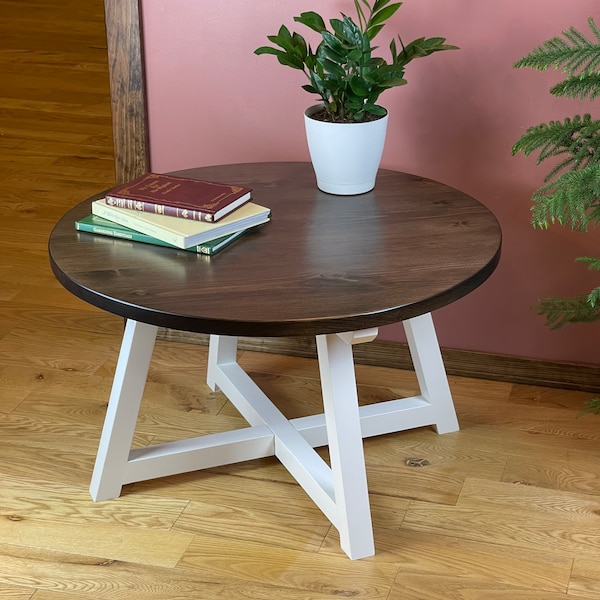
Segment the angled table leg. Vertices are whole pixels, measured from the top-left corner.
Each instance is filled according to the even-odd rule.
[[[90,487],[90,493],[95,502],[119,496],[125,480],[125,474],[138,415],[158,328],[155,326],[129,320],[126,324],[110,397]]]
[[[421,397],[429,403],[433,417],[431,422],[439,434],[457,431],[459,426],[435,329],[431,313],[427,313],[403,322],[404,327],[414,368],[420,388]]]
[[[373,555],[375,551],[369,501],[354,364],[351,344],[373,340],[377,336],[377,329],[349,333],[321,335],[316,337],[326,426],[334,491],[334,498],[337,514],[335,524],[339,532],[341,547],[352,560]]]

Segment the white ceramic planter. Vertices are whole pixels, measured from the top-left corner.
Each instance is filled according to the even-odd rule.
[[[305,124],[308,146],[319,189],[325,192],[338,195],[352,195],[365,193],[373,189],[385,142],[388,115],[374,121],[353,123],[333,123],[320,121],[310,117],[322,107],[318,105],[305,110]]]

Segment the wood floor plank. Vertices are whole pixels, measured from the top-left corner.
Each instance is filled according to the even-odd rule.
[[[51,481],[60,481],[67,485],[77,486],[83,489],[88,489],[94,462],[94,454],[75,454],[70,450],[64,449],[60,450],[44,448],[35,448],[23,443],[18,444],[11,444],[0,442],[0,479],[5,476],[17,477],[23,475],[25,464],[29,476],[35,479]],[[1,425],[4,419],[0,419],[0,427]],[[90,443],[90,450],[94,444]]]
[[[507,466],[502,478],[503,481],[520,483],[526,485],[549,489],[598,495],[600,491],[600,478],[598,477],[597,458],[584,450],[580,451],[571,450],[566,454],[550,461],[547,456],[528,457],[524,459],[519,457],[510,457],[507,461]]]
[[[583,557],[577,557],[574,561],[568,592],[568,598],[585,598],[597,600],[600,596],[600,565],[597,559],[591,559]]]
[[[80,332],[88,331],[93,333],[113,336],[108,342],[113,347],[119,344],[123,330],[123,321],[117,317],[98,310],[90,310],[82,303],[69,307],[58,306],[58,301],[56,307],[42,304],[27,304],[15,302],[14,298],[9,302],[0,301],[0,307],[7,315],[2,321],[35,328],[39,331],[39,335],[49,335],[53,329],[60,328],[63,334],[68,331],[75,339]]]
[[[206,569],[227,578],[231,577],[277,587],[294,587],[308,595],[314,591],[323,594],[343,596],[362,596],[375,599],[388,599],[390,583],[396,572],[396,566],[387,564],[377,563],[372,559],[366,559],[359,561],[348,561],[346,556],[340,550],[337,556],[325,557],[317,553],[308,553],[248,542],[242,543],[224,538],[208,537],[197,535],[181,560],[181,567],[191,569]]]
[[[559,436],[551,434],[537,434],[507,427],[503,425],[497,427],[491,424],[483,425],[477,425],[467,424],[460,429],[459,442],[462,446],[485,449],[486,452],[494,453],[508,461],[512,458],[526,462],[530,460],[554,460],[554,457],[573,453],[577,456],[581,453],[586,453],[597,456],[598,441],[594,438],[587,435],[577,436]],[[577,427],[580,419],[573,418],[573,427]]]
[[[600,495],[596,494],[590,495],[515,483],[508,485],[502,482],[467,477],[465,480],[457,506],[462,507],[484,508],[492,510],[501,510],[506,513],[512,511],[522,516],[529,515],[533,518],[548,517],[554,517],[575,522],[581,521],[593,523],[600,513]]]
[[[0,520],[0,538],[6,544],[55,552],[68,553],[111,561],[122,561],[145,565],[172,568],[177,564],[195,536],[185,533],[145,527],[131,527],[119,524],[56,522],[29,518],[21,521],[18,517]]]
[[[586,495],[577,510],[569,509],[573,497],[557,491],[546,493],[513,484],[499,483],[494,485],[487,483],[470,482],[470,486],[454,508],[417,502],[410,505],[402,525],[402,529],[432,533],[437,532],[443,535],[482,542],[492,539],[497,544],[551,554],[555,553],[572,558],[576,556],[589,557],[597,555],[600,549],[600,538],[595,534],[598,516],[592,509],[586,513],[581,507],[590,500]],[[545,498],[544,503],[529,503],[532,495]],[[491,500],[486,500],[486,494],[477,488],[493,490],[495,495],[490,494]],[[539,509],[540,504],[544,510]]]
[[[331,525],[303,491],[295,485],[253,480],[221,475],[212,476],[208,474],[204,476],[197,475],[196,485],[185,487],[185,497],[192,499],[175,524],[172,530],[190,533],[251,542],[310,552],[318,552]]]
[[[380,561],[398,565],[398,571],[393,588],[392,597],[402,598],[401,592],[406,593],[408,598],[417,598],[409,583],[411,579],[422,582],[421,593],[423,598],[429,598],[427,594],[435,591],[431,598],[444,598],[437,586],[442,582],[450,583],[461,582],[465,589],[481,586],[489,591],[505,588],[516,590],[543,590],[556,593],[564,593],[570,578],[573,560],[553,553],[532,553],[527,549],[510,547],[495,543],[491,540],[481,542],[448,536],[398,528],[399,529],[377,529],[377,555]],[[335,551],[339,541],[333,529],[322,552]]]
[[[0,563],[3,567],[0,573],[0,583],[5,585],[15,583],[42,598],[73,598],[89,600],[96,598],[107,598],[119,600],[176,600],[180,598],[205,598],[212,600],[223,598],[222,593],[228,589],[233,593],[244,588],[243,582],[228,582],[207,572],[196,573],[157,566],[139,565],[121,561],[32,548],[0,542]]]
[[[568,598],[564,592],[555,592],[524,587],[518,587],[506,585],[499,586],[497,582],[486,580],[464,579],[454,576],[424,575],[409,574],[396,583],[390,593],[389,600],[532,600],[564,600]]]
[[[389,495],[449,505],[455,504],[461,491],[465,477],[483,477],[497,480],[501,478],[505,468],[505,459],[492,451],[482,450],[463,444],[460,432],[451,433],[440,436],[430,428],[424,428],[419,430],[403,432],[366,440],[364,445],[370,491],[374,493]]]
[[[41,526],[46,521],[54,524],[63,523],[71,525],[84,524],[119,524],[133,527],[170,530],[188,504],[188,500],[170,497],[137,493],[133,496],[125,493],[122,497],[110,502],[93,502],[87,489],[46,480],[39,480],[22,476],[18,477],[5,475],[2,478],[2,497],[3,505],[0,510],[2,516],[16,522],[25,520],[38,522]],[[10,512],[5,508],[10,505]]]
[[[31,600],[32,596],[34,592],[30,589],[25,588],[15,585],[8,585],[0,584],[0,597],[1,597],[7,600]]]
[[[97,598],[115,600],[184,600],[189,598],[207,600],[221,600],[233,598],[250,598],[258,600],[326,600],[332,597],[329,585],[323,590],[317,588],[295,587],[293,577],[288,581],[282,576],[282,584],[243,579],[224,577],[208,568],[199,569],[151,567],[118,561],[102,560],[69,554],[32,551],[18,547],[5,545],[0,542],[0,564],[4,565],[0,577],[0,582],[4,579],[18,581],[24,589],[36,590],[35,598],[46,600],[93,600]],[[346,586],[333,593],[343,596]],[[310,574],[304,574],[302,580],[310,579]]]

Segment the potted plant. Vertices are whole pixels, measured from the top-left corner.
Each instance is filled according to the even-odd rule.
[[[545,184],[533,193],[532,226],[544,229],[555,223],[580,231],[587,231],[590,226],[600,225],[600,121],[586,114],[529,127],[513,147],[513,155],[520,151],[526,156],[537,151],[537,164],[549,159],[553,166],[544,179]],[[529,67],[542,71],[552,67],[556,69],[562,68],[567,77],[552,87],[550,91],[553,96],[592,101],[600,98],[600,31],[591,17],[588,21],[593,37],[591,41],[574,27],[547,41],[514,64],[515,68]],[[546,324],[552,328],[558,328],[568,323],[600,321],[600,286],[592,290],[572,298],[549,297],[538,301],[535,310],[546,318]],[[585,256],[575,260],[586,263],[591,270],[600,270],[600,258]],[[589,402],[586,410],[600,414],[600,397]]]
[[[445,38],[419,38],[405,45],[399,37],[400,49],[393,38],[390,44],[390,60],[373,56],[372,41],[403,3],[399,2],[390,4],[391,0],[354,0],[357,22],[347,15],[329,21],[330,30],[321,16],[313,11],[305,12],[293,19],[320,34],[321,40],[314,51],[303,36],[282,25],[276,35],[266,36],[273,46],[262,46],[255,50],[255,54],[272,54],[284,66],[303,71],[309,82],[301,88],[320,97],[320,104],[310,107],[305,113],[305,122],[310,153],[320,190],[336,194],[359,194],[373,189],[385,141],[388,111],[377,103],[379,97],[385,90],[406,84],[405,67],[412,60],[457,47],[445,44]]]

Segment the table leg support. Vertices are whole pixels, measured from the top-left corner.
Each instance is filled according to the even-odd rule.
[[[212,391],[219,391],[220,389],[217,383],[219,376],[219,370],[221,365],[228,364],[237,364],[237,352],[238,340],[237,336],[210,335],[209,341],[209,349],[207,367],[207,384]]]
[[[119,497],[124,479],[138,415],[158,328],[155,326],[129,320],[126,324],[110,397],[90,487],[90,492],[94,502]]]
[[[431,315],[427,314],[403,322],[421,394],[359,407],[352,349],[353,344],[370,341],[376,337],[377,329],[322,335],[316,337],[324,408],[323,414],[288,420],[243,370],[237,362],[237,337],[212,335],[210,343],[207,381],[212,390],[221,390],[250,424],[248,428],[130,450],[158,327],[129,320],[126,326],[89,492],[95,501],[118,497],[124,484],[224,464],[274,455],[278,458],[338,530],[342,548],[352,560],[374,555],[374,545],[362,438],[434,424],[439,433],[457,431],[458,424]],[[313,449],[326,443],[329,447],[330,467]]]
[[[335,523],[340,535],[341,547],[351,559],[358,559],[373,555],[375,551],[369,501],[359,410],[352,349],[352,343],[374,338],[377,330],[368,330],[367,334],[361,332],[346,334],[333,334],[316,336],[326,426],[334,491],[334,498],[337,517]]]
[[[431,313],[427,313],[405,321],[403,323],[414,368],[419,383],[421,396],[429,403],[434,420],[433,425],[439,434],[459,431],[459,426],[434,325]]]

